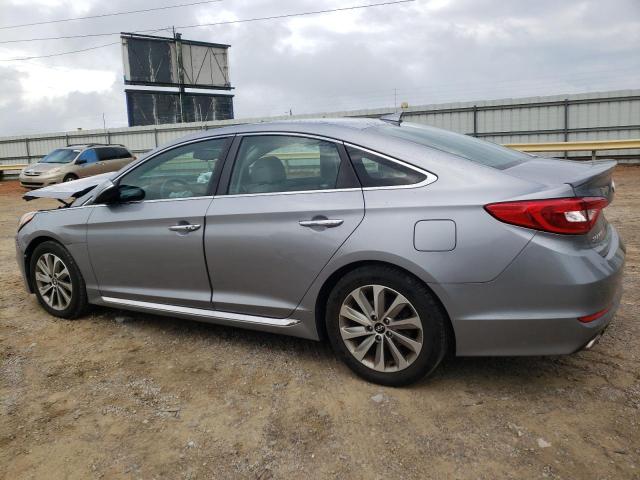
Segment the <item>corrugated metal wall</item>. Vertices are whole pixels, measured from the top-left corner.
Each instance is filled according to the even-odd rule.
[[[477,136],[496,143],[532,143],[583,140],[602,140],[640,138],[640,89],[583,94],[538,97],[416,106],[405,109],[403,120],[426,124],[466,134]],[[167,125],[99,130],[0,138],[0,164],[17,164],[36,161],[54,149],[71,144],[88,143],[122,143],[136,153],[144,152],[181,136],[204,129],[212,129],[227,125],[280,119],[321,117],[376,117],[393,111],[393,109],[367,110],[335,112],[329,114],[245,119],[175,125]],[[598,152],[598,156],[636,159],[640,158],[640,151],[636,150]],[[569,152],[570,157],[587,157],[589,152]],[[563,152],[552,152],[544,155],[553,156],[564,156]]]

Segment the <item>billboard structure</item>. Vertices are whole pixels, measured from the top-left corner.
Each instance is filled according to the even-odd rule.
[[[125,89],[127,105],[128,119],[129,125],[145,125],[211,121],[233,118],[233,112],[232,95],[189,92],[182,93],[182,104],[180,92],[137,90]]]
[[[232,90],[229,78],[228,45],[185,40],[178,33],[172,38],[125,33],[121,34],[124,78],[125,85],[151,87],[169,87],[171,90],[126,89],[129,126],[213,120],[233,119],[233,96],[218,90]],[[185,89],[209,90],[209,92],[192,92]]]

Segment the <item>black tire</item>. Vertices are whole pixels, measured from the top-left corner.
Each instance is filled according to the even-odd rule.
[[[329,295],[326,312],[326,323],[329,340],[335,352],[357,375],[371,382],[389,386],[403,386],[414,382],[432,373],[441,362],[447,350],[447,341],[446,314],[430,290],[416,278],[396,268],[384,266],[366,266],[351,271],[338,281]],[[348,348],[340,333],[340,311],[343,303],[352,291],[367,285],[379,285],[389,288],[405,297],[418,314],[422,329],[422,346],[419,353],[407,367],[396,371],[379,371],[366,365],[354,357]],[[388,345],[388,339],[382,338],[383,348]],[[390,336],[395,332],[389,332]]]
[[[30,259],[29,272],[31,282],[37,298],[42,307],[49,313],[57,317],[68,319],[74,319],[80,317],[88,311],[89,307],[86,290],[85,282],[76,263],[70,253],[60,244],[54,241],[46,241],[37,246],[34,250]],[[52,308],[43,297],[38,287],[36,280],[36,266],[39,259],[46,254],[52,254],[59,258],[68,270],[71,286],[71,292],[69,304],[66,308],[60,309]]]
[[[63,182],[66,182],[75,180],[79,179],[77,178],[79,177],[73,174],[68,174],[63,178]]]

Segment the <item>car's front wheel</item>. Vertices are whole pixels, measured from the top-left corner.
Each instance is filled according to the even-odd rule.
[[[70,253],[61,245],[54,241],[45,241],[36,247],[31,257],[30,264],[30,276],[34,290],[40,304],[51,314],[58,317],[69,319],[77,318],[87,311],[88,305],[85,283],[80,271]]]
[[[356,269],[339,280],[329,296],[326,314],[328,336],[335,351],[355,373],[372,382],[392,386],[399,386],[411,383],[431,373],[441,361],[446,351],[446,317],[431,291],[415,277],[393,267],[373,266]]]
[[[76,175],[72,174],[68,174],[63,178],[63,182],[67,182],[77,180],[78,178]]]

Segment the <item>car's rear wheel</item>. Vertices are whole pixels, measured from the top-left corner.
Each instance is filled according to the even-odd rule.
[[[72,174],[68,174],[63,178],[63,182],[67,182],[75,180],[79,179],[78,178],[76,175]]]
[[[339,280],[329,296],[326,317],[328,336],[335,351],[355,373],[372,382],[392,386],[399,386],[411,383],[431,373],[441,361],[446,351],[446,317],[431,291],[416,278],[398,269],[384,266],[372,266],[355,269]]]
[[[34,290],[40,304],[51,314],[58,317],[69,319],[77,318],[87,311],[88,305],[85,283],[78,267],[71,255],[62,245],[53,241],[46,241],[36,247],[31,257],[30,264],[30,276]]]

